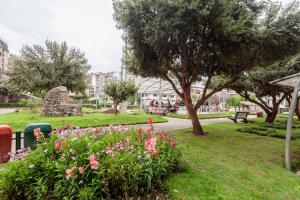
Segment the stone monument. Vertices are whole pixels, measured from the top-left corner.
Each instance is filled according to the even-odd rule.
[[[48,116],[55,116],[74,115],[82,115],[82,109],[80,105],[74,104],[72,102],[69,96],[67,88],[62,86],[61,86],[54,88],[49,91],[48,92],[41,107],[41,115]]]

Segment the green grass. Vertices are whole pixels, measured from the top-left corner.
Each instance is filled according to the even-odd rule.
[[[242,134],[234,130],[239,126],[257,126],[262,123],[260,120],[247,124],[243,124],[223,123],[205,126],[204,128],[208,135],[204,137],[199,137],[192,135],[190,129],[175,131],[179,145],[181,144],[185,169],[173,175],[165,181],[165,187],[172,199],[181,199],[188,200],[201,199],[208,200],[213,199],[236,200],[292,200],[300,199],[300,178],[293,173],[289,172],[284,169],[284,140],[280,139],[248,134]],[[293,140],[293,147],[294,155],[300,155],[300,139]],[[293,161],[300,160],[300,156]]]
[[[218,113],[204,114],[202,114],[198,115],[199,119],[204,119],[221,118],[225,118],[230,117],[235,113],[233,112],[222,112]],[[169,117],[184,119],[188,119],[190,118],[189,115],[185,114],[178,114],[172,113],[167,116]]]
[[[46,122],[51,123],[52,127],[55,128],[65,127],[66,123],[71,123],[71,125],[81,127],[100,126],[104,126],[112,124],[114,125],[123,124],[123,125],[128,124],[140,124],[147,123],[147,118],[151,115],[145,114],[134,114],[136,113],[130,114],[122,113],[117,115],[111,114],[106,114],[98,112],[89,114],[85,114],[82,116],[77,116],[55,117],[43,117],[38,114],[31,113],[27,110],[21,110],[20,112],[16,112],[2,115],[0,115],[0,124],[7,124],[13,127],[14,131],[23,131],[25,127],[28,123],[42,122]],[[153,115],[155,123],[164,122],[168,121],[164,117],[158,116]]]

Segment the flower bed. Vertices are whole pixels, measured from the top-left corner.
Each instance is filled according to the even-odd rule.
[[[6,199],[106,199],[117,199],[135,197],[139,197],[148,194],[155,187],[161,186],[163,178],[170,174],[177,163],[180,153],[176,146],[175,138],[169,134],[162,132],[156,132],[153,128],[151,119],[149,119],[149,126],[146,131],[126,128],[122,126],[112,126],[101,129],[97,128],[83,129],[70,129],[65,130],[59,129],[51,135],[50,139],[45,139],[39,130],[35,130],[35,135],[39,141],[36,150],[32,151],[25,157],[15,161],[8,164],[5,170],[1,172],[0,179],[0,184],[1,198]]]

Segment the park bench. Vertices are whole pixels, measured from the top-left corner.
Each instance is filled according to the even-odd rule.
[[[237,123],[238,118],[239,119],[241,119],[245,122],[243,123],[248,123],[247,117],[249,113],[250,112],[236,112],[235,116],[234,117],[230,117],[228,118],[234,121],[234,123]]]
[[[162,108],[154,107],[150,107],[148,110],[148,114],[149,112],[152,116],[152,114],[159,115],[166,115],[167,113],[167,108]]]

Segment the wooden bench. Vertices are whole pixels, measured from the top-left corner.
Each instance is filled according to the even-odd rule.
[[[243,123],[248,123],[247,117],[249,113],[250,112],[236,112],[235,116],[234,117],[230,117],[228,118],[234,121],[234,123],[237,123],[238,118],[239,119],[241,119],[245,122]]]
[[[168,109],[164,108],[150,107],[148,110],[148,114],[149,112],[152,116],[152,114],[159,115],[166,115],[167,114],[167,110]]]

